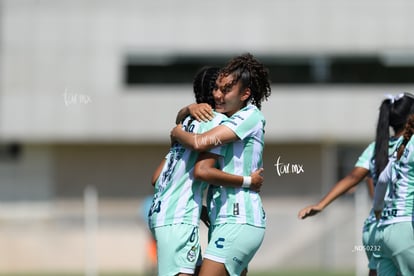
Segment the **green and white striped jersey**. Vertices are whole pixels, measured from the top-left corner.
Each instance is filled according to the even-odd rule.
[[[412,137],[407,144],[401,157],[399,160],[390,160],[390,162],[381,174],[381,178],[378,183],[378,185],[385,183],[388,185],[386,195],[384,200],[385,206],[380,221],[378,225],[385,225],[393,223],[410,221],[414,221],[414,140]]]
[[[361,167],[366,169],[370,171],[371,176],[373,176],[374,171],[375,172],[374,168],[374,164],[373,160],[375,147],[375,142],[371,142],[359,157],[354,167]]]
[[[374,182],[374,187],[376,184],[376,180],[375,173],[376,175],[375,166],[375,161],[374,157],[375,149],[375,141],[371,142],[360,156],[357,161],[355,165],[355,167],[361,167],[366,169],[370,171],[370,174]],[[391,137],[389,141],[389,147],[388,151],[390,156],[396,151],[397,147],[399,144],[400,138],[395,137]],[[365,221],[364,223],[364,227],[368,227],[371,223],[376,223],[376,219],[373,211],[372,208],[368,217]]]
[[[222,146],[221,154],[224,158],[220,158],[219,165],[223,171],[232,174],[244,176],[248,176],[254,171],[262,166],[262,157],[264,145],[264,132],[265,120],[263,114],[253,105],[248,105],[220,124],[228,127],[238,136],[239,140]],[[227,223],[247,224],[265,228],[265,215],[259,194],[246,188],[240,188],[217,186],[210,185],[207,197],[210,217],[212,225]]]
[[[184,223],[197,226],[199,225],[203,194],[208,184],[195,180],[193,174],[194,166],[197,160],[198,153],[184,147],[180,143],[175,143],[170,149],[169,153],[167,154],[165,164],[159,177],[156,182],[154,196],[152,205],[148,215],[149,217],[149,225],[151,228],[180,223]],[[188,116],[183,123],[183,129],[189,132],[196,133],[202,133],[211,129],[228,117],[224,115],[216,112],[214,118],[208,122],[199,122]]]
[[[371,142],[360,156],[357,161],[355,165],[355,167],[362,167],[369,170],[370,172],[371,177],[375,180],[377,177],[374,175],[376,174],[375,169],[375,162],[374,158],[375,148],[375,141]],[[400,143],[402,138],[400,137],[391,137],[389,140],[388,151],[390,157],[396,150]],[[374,185],[376,184],[374,181]]]

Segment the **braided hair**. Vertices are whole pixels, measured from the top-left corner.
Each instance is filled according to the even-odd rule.
[[[414,133],[414,114],[411,114],[408,118],[406,123],[405,126],[403,137],[403,141],[402,143],[399,147],[397,151],[397,159],[399,160],[403,153],[406,146],[408,142],[411,138]]]
[[[215,102],[213,98],[212,92],[216,84],[216,80],[218,76],[219,71],[219,67],[202,67],[196,74],[193,81],[193,89],[195,97],[197,103],[207,103],[214,108],[215,106]]]
[[[268,69],[252,55],[249,53],[247,53],[236,57],[229,61],[227,65],[220,71],[219,78],[224,77],[232,75],[234,79],[231,85],[235,85],[240,79],[242,89],[249,88],[251,92],[250,96],[245,102],[249,101],[259,109],[261,109],[261,102],[267,99],[271,94],[271,90]]]
[[[402,131],[409,115],[414,112],[414,96],[409,93],[405,93],[395,98],[388,98],[383,101],[380,107],[380,112],[377,126],[374,157],[375,163],[375,179],[377,178],[388,162],[389,154],[388,150],[389,148],[389,140],[390,136],[389,131],[389,127],[392,127],[395,133]]]

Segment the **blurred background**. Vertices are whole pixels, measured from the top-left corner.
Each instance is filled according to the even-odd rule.
[[[318,216],[301,221],[296,218],[301,208],[316,202],[342,177],[350,171],[363,150],[374,138],[379,106],[385,95],[414,91],[414,2],[407,0],[344,1],[304,0],[233,0],[223,1],[165,0],[151,1],[127,0],[0,0],[0,274],[27,273],[53,274],[74,273],[93,275],[104,273],[150,275],[154,265],[148,251],[149,234],[144,217],[146,200],[152,193],[150,182],[153,171],[169,149],[169,137],[178,109],[193,102],[192,79],[197,70],[204,65],[224,65],[231,57],[247,52],[252,53],[269,68],[272,82],[272,95],[262,108],[267,120],[264,158],[265,182],[262,193],[268,224],[265,240],[250,266],[250,272],[263,271],[273,273],[292,270],[311,271],[318,270],[345,271],[351,275],[367,275],[367,263],[361,242],[362,223],[369,211],[370,202],[365,184],[336,201]]]

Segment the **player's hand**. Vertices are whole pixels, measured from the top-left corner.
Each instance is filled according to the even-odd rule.
[[[182,131],[182,124],[178,124],[174,127],[173,127],[170,133],[170,138],[172,139],[176,139],[177,135],[178,132],[181,131]]]
[[[176,141],[177,143],[177,133],[178,131],[182,131],[182,124],[179,124],[177,125],[171,130],[170,135],[171,145],[173,145]]]
[[[259,169],[251,173],[251,183],[250,190],[257,191],[255,192],[260,192],[260,190],[264,180],[263,176],[261,174],[264,170],[263,168],[259,168]]]
[[[313,216],[321,212],[322,210],[322,208],[316,205],[314,205],[306,207],[299,211],[298,216],[298,218],[303,219],[304,219],[310,216]]]
[[[199,104],[192,104],[188,106],[188,108],[190,115],[196,119],[198,121],[202,121],[206,122],[212,120],[214,116],[213,110],[211,106],[209,104],[205,103],[201,103]]]

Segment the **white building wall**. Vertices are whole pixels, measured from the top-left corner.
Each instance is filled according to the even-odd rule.
[[[0,160],[0,181],[1,185],[0,202],[19,202],[24,203],[28,201],[32,202],[48,200],[51,199],[54,193],[53,184],[53,174],[54,168],[53,164],[54,160],[53,155],[53,150],[50,146],[44,145],[24,145],[22,149],[23,154],[19,158],[13,159]]]
[[[124,93],[103,95],[92,93],[67,92],[68,99],[65,103],[65,91],[49,95],[19,94],[2,95],[2,112],[1,137],[6,140],[17,140],[29,142],[111,142],[168,143],[169,133],[173,126],[176,114],[181,107],[193,102],[193,96],[190,85],[158,88],[147,87]],[[358,142],[370,140],[374,137],[379,105],[387,93],[397,94],[403,91],[414,91],[414,86],[399,86],[358,87],[350,86],[305,86],[301,87],[287,86],[273,86],[272,95],[267,102],[263,103],[263,111],[267,120],[266,129],[266,140],[272,142],[312,142],[329,141]],[[82,97],[89,100],[86,104],[81,101]]]
[[[322,54],[337,53],[370,54],[400,51],[411,54],[414,48],[413,19],[410,13],[414,6],[413,1],[326,1],[318,0],[296,1],[219,1],[197,2],[187,0],[171,1],[139,1],[23,0],[17,1],[3,0],[1,8],[2,33],[0,57],[0,137],[5,140],[46,141],[166,141],[172,121],[165,118],[172,118],[179,107],[192,101],[190,87],[141,87],[129,91],[124,85],[122,79],[123,62],[129,53],[142,57],[186,53],[237,53],[249,51],[255,54],[307,53]],[[404,90],[412,90],[413,86],[403,87],[370,87],[275,87],[274,94],[264,108],[268,121],[268,138],[273,140],[297,138],[306,140],[335,139],[366,139],[373,136],[371,121],[376,115],[376,109],[386,91],[394,93]],[[140,118],[146,118],[152,123],[143,125],[137,123]],[[155,108],[159,113],[149,118]],[[298,122],[304,122],[301,129],[297,129]],[[353,118],[350,126],[347,118]]]

